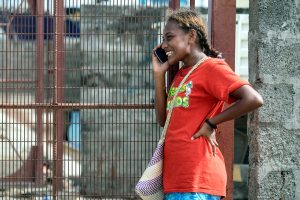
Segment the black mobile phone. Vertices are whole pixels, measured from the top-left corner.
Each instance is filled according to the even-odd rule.
[[[155,52],[154,52],[159,61],[162,63],[166,62],[168,59],[168,58],[165,51],[161,48],[157,48]]]

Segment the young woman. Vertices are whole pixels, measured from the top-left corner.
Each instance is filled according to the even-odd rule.
[[[234,119],[263,105],[263,98],[251,87],[247,81],[242,80],[235,74],[224,60],[217,58],[219,54],[208,45],[206,30],[201,18],[195,11],[189,10],[180,10],[172,13],[169,17],[163,32],[163,42],[153,49],[152,57],[155,86],[155,107],[158,124],[164,126],[170,102],[172,101],[174,93],[183,78],[189,71],[199,60],[203,59],[203,61],[191,74],[181,88],[176,98],[172,114],[167,131],[165,140],[164,153],[163,186],[166,200],[172,199],[219,199],[226,194],[226,186],[227,178],[223,156],[219,149],[216,139],[216,132],[217,126],[223,122]],[[167,95],[165,88],[165,74],[170,67],[180,61],[184,64],[177,73]],[[156,49],[162,47],[167,55],[168,61],[164,63],[160,63],[154,53]],[[225,102],[232,105],[223,111],[223,107]]]

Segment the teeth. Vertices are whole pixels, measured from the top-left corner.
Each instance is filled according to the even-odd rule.
[[[170,52],[166,52],[166,54],[168,57],[172,55],[174,52],[172,51],[168,51]]]

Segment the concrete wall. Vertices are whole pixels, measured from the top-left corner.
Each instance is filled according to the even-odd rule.
[[[285,1],[277,0],[272,0],[264,1],[254,0],[250,2],[250,14],[249,18],[250,22],[249,37],[249,78],[254,87],[263,95],[266,104],[260,109],[249,116],[249,141],[250,153],[249,157],[250,167],[249,192],[249,199],[280,199],[291,200],[300,199],[300,100],[300,6],[300,2],[296,0]]]

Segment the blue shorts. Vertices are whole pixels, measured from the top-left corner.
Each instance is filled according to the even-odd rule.
[[[166,193],[165,196],[165,200],[220,200],[220,196],[216,196],[208,194],[201,193],[197,193],[194,192],[190,193]]]

